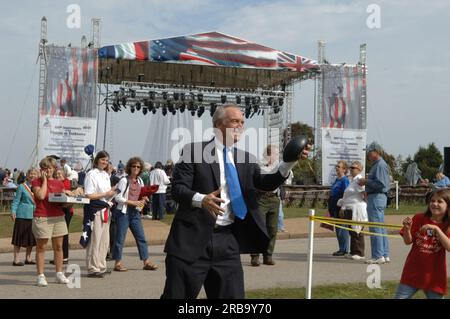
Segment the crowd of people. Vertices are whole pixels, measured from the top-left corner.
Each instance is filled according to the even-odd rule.
[[[124,272],[128,270],[123,263],[122,252],[128,228],[135,239],[143,270],[155,271],[159,267],[150,260],[147,242],[141,218],[163,219],[167,207],[166,198],[167,186],[171,185],[176,212],[165,246],[166,282],[161,298],[196,298],[203,285],[208,298],[244,298],[244,284],[241,254],[250,254],[252,266],[259,267],[261,254],[265,265],[276,265],[273,256],[277,232],[284,230],[282,204],[284,198],[282,185],[292,179],[292,169],[297,161],[307,157],[310,144],[306,145],[292,162],[279,161],[279,150],[273,145],[268,145],[263,153],[264,160],[259,163],[249,154],[234,147],[243,130],[244,118],[238,106],[227,104],[217,109],[213,117],[215,136],[211,141],[186,145],[176,166],[169,160],[165,167],[159,161],[154,166],[135,156],[114,168],[107,151],[99,151],[93,160],[93,167],[86,172],[72,169],[63,158],[58,164],[54,156],[46,157],[39,162],[39,169],[30,168],[25,175],[15,169],[12,178],[17,177],[17,191],[11,207],[11,217],[14,221],[12,241],[14,248],[13,266],[35,264],[37,271],[36,286],[44,287],[48,285],[44,270],[46,244],[51,239],[57,283],[66,284],[70,281],[64,276],[63,267],[69,260],[68,230],[74,211],[71,205],[49,201],[49,193],[65,193],[71,196],[85,195],[91,202],[83,207],[83,233],[79,242],[86,250],[86,265],[89,278],[102,278],[111,272],[107,266],[107,259],[114,260],[113,271]],[[440,176],[443,186],[428,197],[426,212],[405,219],[400,233],[407,245],[412,244],[395,298],[410,298],[418,289],[423,289],[428,298],[442,298],[447,292],[447,281],[445,251],[450,251],[449,226],[450,194],[445,177]],[[372,165],[366,176],[361,175],[364,168],[362,162],[338,160],[335,167],[337,178],[331,187],[328,208],[331,217],[359,222],[383,222],[390,182],[388,166],[382,157],[382,147],[373,142],[367,149],[367,156]],[[354,225],[345,227],[335,227],[339,249],[332,256],[361,260],[365,259],[364,226]],[[383,264],[391,261],[386,228],[370,226],[370,257],[365,261],[369,264]],[[202,149],[204,156],[200,162],[194,160],[194,150]],[[24,263],[20,259],[20,247],[26,248]],[[2,180],[9,179],[10,173],[2,170]],[[36,260],[31,257],[32,247],[36,247]]]

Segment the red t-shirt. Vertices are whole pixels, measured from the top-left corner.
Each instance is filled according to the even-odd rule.
[[[432,224],[438,226],[443,232],[447,225],[446,223],[436,223],[422,213],[415,215],[412,219],[411,233],[412,237],[412,248],[406,259],[400,283],[416,288],[435,292],[444,295],[448,294],[447,293],[446,251],[436,236],[430,236],[424,231],[420,232],[420,228],[426,224]],[[403,235],[404,230],[402,229],[399,234]],[[450,233],[448,231],[446,235],[450,237]]]
[[[48,197],[49,193],[62,193],[64,190],[64,185],[62,181],[54,179],[49,179],[51,180],[47,180],[47,192],[44,200],[40,200],[35,197],[36,204],[36,208],[34,213],[34,217],[48,217],[63,216],[64,214],[61,203],[54,203],[48,201]],[[42,183],[41,178],[37,178],[32,181],[32,187],[41,187]]]

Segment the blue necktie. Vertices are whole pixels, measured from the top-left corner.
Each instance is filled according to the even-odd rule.
[[[231,203],[232,208],[235,215],[239,218],[243,220],[247,213],[247,209],[241,190],[237,172],[236,168],[230,161],[227,155],[228,150],[225,146],[223,151],[224,159],[225,176],[228,187]]]

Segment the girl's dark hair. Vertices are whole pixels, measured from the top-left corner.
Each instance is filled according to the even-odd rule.
[[[25,174],[24,172],[20,172],[17,179],[17,184],[19,184],[19,185],[25,182],[26,178]]]
[[[161,169],[163,169],[163,167],[162,163],[158,161],[158,162],[155,163],[154,168]]]
[[[449,219],[450,211],[450,189],[438,189],[428,194],[427,199],[427,209],[425,213],[425,216],[430,217],[432,216],[431,209],[430,211],[429,205],[431,201],[432,198],[436,196],[443,199],[446,202],[447,206],[447,212],[443,218],[443,222],[448,223]]]
[[[98,168],[98,165],[99,159],[108,157],[107,158],[109,159],[110,158],[109,153],[103,150],[101,151],[99,151],[95,157],[93,162],[93,166],[94,168]]]
[[[127,162],[125,169],[125,171],[127,175],[131,175],[131,166],[134,164],[138,163],[140,166],[140,173],[142,172],[144,167],[144,163],[142,159],[139,157],[131,157]]]

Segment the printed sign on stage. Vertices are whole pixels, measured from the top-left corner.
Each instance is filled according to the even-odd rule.
[[[65,118],[46,116],[39,124],[40,135],[39,154],[40,158],[49,155],[55,154],[62,158],[66,158],[68,163],[73,167],[76,162],[85,163],[89,160],[89,157],[85,154],[84,149],[85,146],[95,141],[96,133],[96,119],[79,118],[77,117]]]
[[[364,149],[366,148],[366,130],[360,130],[338,129],[328,128],[322,128],[322,169],[323,185],[331,185],[336,178],[335,166],[338,160],[345,160],[350,165],[352,161],[356,160],[362,163],[364,169],[362,173],[363,177],[365,173],[365,164],[366,154]]]

